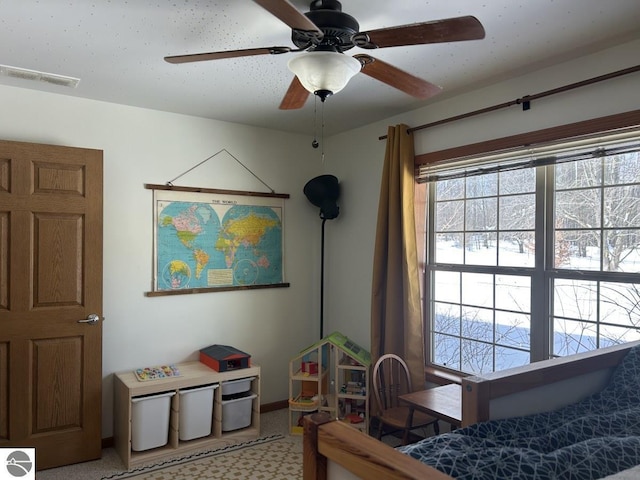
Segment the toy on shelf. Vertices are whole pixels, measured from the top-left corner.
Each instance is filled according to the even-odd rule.
[[[233,347],[225,345],[219,345],[215,344],[207,347],[200,350],[200,362],[219,372],[223,372],[228,371],[250,367],[252,357],[248,354]]]
[[[138,381],[147,381],[154,380],[171,377],[180,376],[180,372],[177,366],[172,364],[173,365],[166,365],[150,367],[139,368],[133,371]]]

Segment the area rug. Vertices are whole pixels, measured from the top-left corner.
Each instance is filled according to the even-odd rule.
[[[125,479],[138,480],[207,480],[224,479],[253,480],[298,480],[302,478],[302,443],[297,439],[288,439],[278,434],[238,444],[176,458],[169,460],[102,477],[102,480],[121,480]]]

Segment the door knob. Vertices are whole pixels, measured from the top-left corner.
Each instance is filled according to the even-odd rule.
[[[86,319],[80,320],[78,320],[78,323],[87,323],[91,325],[97,324],[100,320],[100,319],[99,315],[93,313],[88,315]]]

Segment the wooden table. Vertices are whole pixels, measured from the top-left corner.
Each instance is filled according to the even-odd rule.
[[[412,410],[417,409],[439,419],[447,422],[454,427],[460,427],[462,422],[462,389],[461,385],[455,384],[450,384],[402,395],[397,398],[409,405]]]

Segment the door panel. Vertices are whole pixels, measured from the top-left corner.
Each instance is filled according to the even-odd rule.
[[[77,323],[93,313],[102,318],[102,152],[97,150],[0,141],[0,316],[0,446],[27,446],[36,448],[37,469],[42,469],[99,458],[101,451],[101,387],[102,381],[101,352],[102,324]]]
[[[8,373],[9,375],[8,366],[8,342],[0,342],[0,445],[4,441],[8,441]]]
[[[9,285],[8,280],[8,274],[9,268],[8,264],[9,256],[9,240],[10,234],[9,230],[10,216],[9,212],[0,212],[0,310],[8,310],[8,297],[9,299],[8,289]]]
[[[80,196],[84,196],[84,182],[85,170],[83,165],[71,165],[35,162],[33,163],[34,172],[34,193],[60,193]]]
[[[33,429],[32,433],[35,434],[81,428],[82,424],[80,399],[82,388],[82,337],[67,337],[33,341],[34,388],[33,393],[33,404],[35,408]]]
[[[34,282],[33,289],[34,293],[33,308],[69,305],[81,306],[84,282],[82,265],[84,256],[83,240],[84,224],[82,215],[72,214],[39,213],[34,215],[34,245],[33,274]]]

